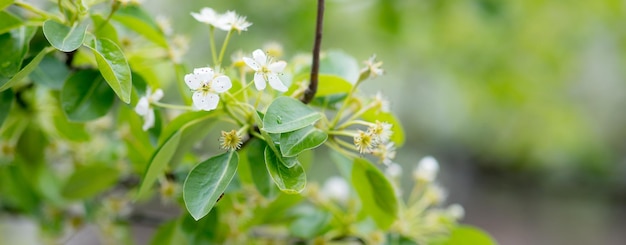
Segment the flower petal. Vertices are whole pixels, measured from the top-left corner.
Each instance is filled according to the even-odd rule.
[[[161,89],[157,89],[151,96],[151,98],[150,96],[151,101],[159,101],[162,97],[163,99],[164,93],[162,89]]]
[[[137,104],[135,108],[135,112],[139,115],[142,116],[146,116],[147,113],[149,109],[149,102],[147,97],[141,97]]]
[[[202,67],[198,68],[195,68],[193,73],[196,74],[202,74],[207,73],[211,75],[212,77],[214,73],[214,72],[212,68],[208,67]]]
[[[266,86],[266,82],[264,78],[262,73],[258,72],[256,72],[254,76],[254,80],[255,86],[260,92],[260,90],[264,90]]]
[[[284,61],[280,61],[272,63],[268,66],[268,68],[269,70],[275,73],[281,73],[284,69],[286,66],[286,62]]]
[[[243,57],[243,61],[252,69],[259,72],[260,68],[259,64],[252,59],[247,57]]]
[[[253,58],[261,67],[266,65],[267,60],[267,56],[266,55],[261,49],[256,49],[258,50],[253,51]]]
[[[201,110],[209,111],[212,110],[216,108],[219,101],[219,96],[215,94],[211,93],[197,92],[195,92],[192,97],[193,102],[196,107]]]
[[[288,89],[282,82],[276,74],[272,73],[271,73],[269,74],[268,75],[268,81],[271,87],[278,91],[282,92],[286,92]]]
[[[144,117],[144,123],[142,127],[143,131],[146,131],[154,126],[155,119],[155,115],[154,110],[149,110],[147,114]]]
[[[202,86],[202,77],[197,74],[186,74],[184,78],[185,82],[190,89],[195,90],[196,90]]]
[[[223,75],[221,76],[216,77],[218,78],[213,79],[211,86],[215,92],[220,93],[227,91],[232,87],[232,84],[229,77]]]

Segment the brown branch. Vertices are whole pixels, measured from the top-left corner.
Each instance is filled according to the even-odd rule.
[[[322,36],[323,17],[324,9],[324,0],[318,0],[317,16],[316,23],[315,39],[313,49],[312,67],[311,70],[309,88],[305,91],[304,96],[301,101],[305,104],[308,104],[314,97],[317,91],[318,84],[319,66],[319,58]]]

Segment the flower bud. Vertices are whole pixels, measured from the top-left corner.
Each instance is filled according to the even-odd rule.
[[[439,165],[436,159],[430,156],[429,156],[422,158],[415,169],[413,174],[415,179],[419,181],[429,182],[433,182],[435,180],[437,173],[439,169]]]

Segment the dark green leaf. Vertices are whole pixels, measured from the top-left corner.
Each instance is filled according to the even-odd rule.
[[[69,77],[67,81],[65,82],[61,92],[61,103],[63,111],[71,121],[82,122],[92,120],[100,117],[106,114],[112,106],[114,101],[114,95],[112,90],[107,86],[99,72],[94,70],[81,70]]]
[[[13,91],[9,90],[5,90],[7,91],[0,92],[0,128],[2,128],[2,125],[4,121],[7,117],[10,111],[12,104],[14,96]]]
[[[273,198],[277,193],[276,189],[265,165],[264,158],[264,151],[267,146],[264,141],[256,139],[252,139],[246,147],[247,152],[246,156],[249,166],[252,180],[256,188],[264,197],[269,198]]]
[[[21,19],[10,13],[6,11],[0,11],[0,34],[6,33],[7,32],[22,25],[23,23]]]
[[[296,194],[301,192],[304,188],[306,184],[306,175],[302,167],[297,160],[294,162],[292,167],[285,167],[288,165],[280,156],[276,155],[272,149],[269,146],[265,148],[265,161],[267,169],[271,176],[274,181],[280,190],[286,193],[291,194]]]
[[[298,100],[288,97],[279,97],[270,104],[263,119],[263,130],[264,130],[270,133],[279,133],[288,132],[303,128],[312,124],[321,118],[321,114],[315,111]]]
[[[157,24],[150,16],[150,15],[140,8],[140,7],[132,5],[128,5],[128,6],[120,8],[113,17],[113,19],[130,29],[145,37],[147,39],[163,47],[168,47],[167,42],[163,33]]]
[[[307,127],[290,132],[280,134],[280,148],[281,152],[284,157],[294,157],[303,151],[315,148],[322,144],[327,140],[328,136],[326,133],[312,126],[307,126]]]
[[[64,52],[70,52],[75,50],[79,48],[83,43],[86,34],[87,24],[83,23],[84,24],[77,23],[70,27],[51,19],[43,22],[43,32],[46,38],[50,43],[53,46],[57,49]]]
[[[220,231],[221,225],[219,217],[219,207],[214,207],[211,212],[203,218],[199,220],[195,220],[192,216],[187,213],[183,214],[181,218],[181,229],[183,233],[187,239],[187,243],[176,243],[179,244],[214,244],[219,236],[223,235]]]
[[[3,91],[11,87],[21,80],[26,77],[34,70],[35,70],[45,55],[49,52],[53,50],[52,48],[45,48],[36,55],[27,65],[10,79],[3,84],[2,85],[2,81],[0,81],[1,86],[0,87],[0,91]]]
[[[60,60],[49,54],[43,57],[37,68],[35,68],[29,76],[33,81],[39,84],[55,90],[62,90],[63,85],[70,73],[70,72],[66,65]]]
[[[120,47],[119,47],[112,41],[108,39],[94,38],[90,38],[84,44],[91,49],[95,56],[100,72],[112,89],[124,103],[130,103],[130,98],[132,83],[131,71],[127,61]]]
[[[493,238],[483,231],[475,227],[466,225],[460,225],[462,226],[455,227],[452,231],[451,235],[448,241],[444,242],[443,245],[496,245],[497,243]]]
[[[116,182],[119,176],[119,171],[116,169],[108,166],[97,164],[85,166],[77,170],[73,173],[65,184],[62,190],[62,195],[69,199],[83,199],[92,197],[113,186]]]
[[[336,50],[333,50],[326,52],[326,56],[320,60],[320,73],[327,74],[333,74],[343,78],[351,84],[355,84],[359,77],[360,70],[358,62],[354,58],[342,51]]]
[[[36,27],[28,27],[24,26],[22,27],[0,35],[0,50],[2,50],[2,58],[0,61],[0,91],[6,90],[14,84],[19,79],[13,79],[15,75],[22,67],[22,63],[29,50],[29,43],[36,31]]]
[[[183,196],[185,203],[187,209],[194,219],[197,221],[209,213],[219,198],[224,192],[233,178],[236,172],[238,163],[238,155],[236,151],[230,151],[219,155],[215,156],[199,164],[193,168],[184,182],[183,191]]]
[[[182,231],[179,227],[179,220],[173,220],[165,223],[159,226],[151,240],[150,245],[171,245],[184,244],[188,244],[185,239],[185,237],[182,233]]]
[[[368,161],[364,159],[356,158],[353,163],[351,180],[353,186],[361,200],[363,209],[369,216],[373,218],[379,228],[384,229],[389,228],[398,217],[398,201],[393,188],[391,184],[381,171],[375,167]]]

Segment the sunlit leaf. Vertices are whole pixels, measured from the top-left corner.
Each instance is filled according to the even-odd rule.
[[[89,121],[100,117],[104,115],[109,111],[113,104],[115,95],[112,90],[108,87],[103,78],[98,71],[92,70],[81,70],[70,76],[64,84],[61,93],[61,105],[64,112],[71,121],[80,122]]]
[[[246,156],[248,165],[251,173],[251,177],[255,187],[264,197],[269,198],[273,198],[277,193],[274,182],[270,176],[264,161],[265,156],[264,155],[265,149],[267,146],[264,141],[256,139],[252,139],[246,147],[247,152]]]
[[[91,18],[93,22],[94,28],[97,28],[96,29],[93,34],[98,38],[104,39],[108,39],[114,42],[119,45],[119,41],[117,32],[114,26],[112,25],[110,21],[106,20],[103,16],[99,15],[91,15]]]
[[[348,93],[352,89],[353,85],[342,77],[332,74],[319,74],[318,89],[314,97],[321,97],[329,95],[337,94],[341,94]]]
[[[191,171],[184,182],[183,191],[183,196],[185,203],[187,209],[194,219],[197,221],[209,213],[219,198],[224,192],[234,176],[236,172],[238,164],[238,155],[236,151],[230,151],[213,157],[195,166]]]
[[[43,25],[43,32],[46,38],[50,43],[54,47],[59,50],[65,52],[70,52],[75,50],[79,48],[83,43],[86,34],[87,24],[83,23],[84,24],[77,23],[71,27],[58,22],[54,20],[46,20]]]
[[[0,34],[6,33],[7,32],[22,25],[23,23],[21,19],[14,15],[6,11],[0,11]]]
[[[0,92],[0,128],[2,128],[2,126],[10,111],[13,101],[14,97],[14,93],[10,90],[5,90],[7,91]]]
[[[296,162],[292,167],[288,168],[281,157],[275,154],[273,150],[268,146],[265,150],[265,161],[267,169],[271,176],[274,181],[280,190],[286,193],[291,194],[296,194],[302,192],[306,184],[306,175],[303,168],[300,164]]]
[[[0,10],[2,10],[9,6],[15,2],[15,0],[0,0]]]
[[[65,198],[72,199],[82,199],[89,198],[113,186],[116,182],[120,174],[117,169],[105,165],[97,164],[85,166],[73,172],[65,184],[62,190],[62,194]]]
[[[379,228],[384,229],[388,229],[398,216],[398,200],[392,185],[379,169],[373,166],[373,164],[366,160],[361,158],[356,158],[353,163],[351,180],[353,186],[361,200],[363,210],[371,217],[373,218]]]
[[[342,51],[336,50],[332,50],[325,53],[325,54],[320,61],[320,73],[337,75],[352,84],[355,84],[359,77],[360,70],[358,62],[351,56]]]
[[[113,17],[113,19],[130,29],[145,37],[147,39],[163,47],[167,47],[167,42],[163,33],[157,24],[150,16],[150,15],[138,6],[129,5],[119,9]]]
[[[109,85],[121,100],[125,103],[130,103],[130,98],[132,82],[131,71],[127,61],[120,47],[118,47],[112,40],[97,38],[89,38],[84,44],[92,50],[97,62],[100,72]]]
[[[452,231],[449,239],[445,242],[441,243],[441,245],[496,245],[497,243],[493,238],[483,231],[475,227],[466,225],[460,225],[462,226],[455,227]]]
[[[321,118],[321,114],[315,111],[296,99],[288,97],[279,97],[272,102],[268,108],[263,119],[263,130],[264,130],[270,133],[280,133],[293,131],[311,125]]]
[[[303,151],[315,148],[319,146],[325,142],[328,137],[326,133],[312,126],[307,126],[307,127],[299,129],[295,131],[283,133],[280,136],[280,148],[281,152],[284,157],[294,157]]]

